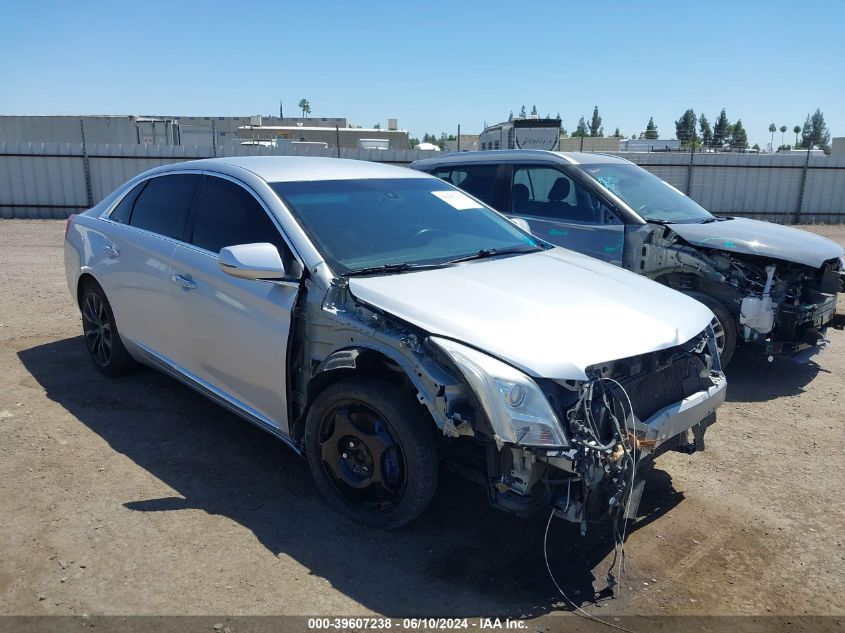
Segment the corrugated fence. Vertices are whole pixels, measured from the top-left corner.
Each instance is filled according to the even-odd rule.
[[[845,159],[801,154],[754,155],[750,154],[628,153],[620,155],[647,169],[690,196],[714,213],[743,215],[785,222],[845,222]],[[339,156],[336,148],[292,146],[275,148],[237,145],[212,147],[194,146],[110,145],[71,143],[0,143],[0,218],[63,218],[92,206],[121,184],[138,173],[163,164],[214,156],[251,155],[282,155]],[[402,165],[436,154],[413,150],[340,149],[340,157],[376,161]]]

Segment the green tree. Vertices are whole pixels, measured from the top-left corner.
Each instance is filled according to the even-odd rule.
[[[695,147],[699,139],[696,130],[697,118],[693,109],[689,107],[675,123],[676,129],[676,138],[682,141],[683,146],[690,147]]]
[[[823,114],[818,107],[811,117],[811,138],[812,144],[829,153],[830,145],[830,135]]]
[[[801,134],[801,147],[809,149],[812,145],[812,123],[810,115],[808,114],[804,123],[802,127]]]
[[[514,114],[513,116],[513,111],[511,110],[508,117],[508,122],[512,122],[513,120]]]
[[[755,143],[752,147],[752,149],[757,150],[755,151],[759,152],[761,148],[760,148],[759,144]]]
[[[537,106],[535,105],[532,106],[531,115],[534,116],[538,115]]]
[[[772,148],[774,147],[773,142],[774,134],[777,130],[777,126],[772,122],[769,127],[768,129],[771,134],[771,140],[770,147]]]
[[[309,101],[304,98],[299,101],[298,107],[302,112],[303,119],[308,114],[311,112],[311,107]]]
[[[622,135],[619,128],[620,127],[616,127],[614,132],[613,135],[614,138],[622,138]]]
[[[747,133],[743,126],[739,118],[735,124],[734,124],[732,132],[731,147],[738,149],[744,149],[748,147]]]
[[[784,136],[787,131],[787,127],[786,125],[782,125],[779,129],[782,135],[782,139],[781,146],[782,148],[784,145]]]
[[[409,146],[412,150],[413,149],[418,145],[420,144],[420,140],[419,139],[415,137],[411,137],[410,139],[409,137]]]
[[[701,132],[702,144],[707,147],[711,147],[713,144],[713,131],[709,122],[703,112],[699,118],[699,128]]]
[[[802,129],[800,125],[796,125],[793,127],[793,131],[795,135],[795,145],[797,148],[799,144],[799,140],[798,135],[800,134],[801,130]]]
[[[727,118],[725,109],[723,108],[714,126],[713,133],[713,142],[716,147],[720,147],[730,140],[731,136],[730,129],[730,124]]]
[[[595,106],[591,120],[590,127],[590,137],[599,137],[603,136],[602,123],[602,118],[599,114],[598,108],[599,107]]]
[[[526,109],[524,105],[521,108],[519,117],[520,116],[522,118],[526,118]]]
[[[556,118],[557,121],[562,121],[562,119],[560,113],[558,112],[555,118]]]
[[[584,117],[583,116],[579,118],[577,126],[575,130],[572,134],[572,137],[584,137],[589,136],[589,131],[586,124]]]
[[[650,117],[645,129],[644,138],[651,140],[655,140],[659,138],[658,130],[655,124],[654,125],[653,117]]]

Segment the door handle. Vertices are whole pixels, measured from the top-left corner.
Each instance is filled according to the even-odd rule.
[[[177,274],[173,274],[171,280],[176,284],[184,288],[189,289],[193,289],[197,287],[197,284],[192,280],[184,276]]]
[[[105,245],[102,247],[102,251],[112,258],[117,258],[120,254],[118,250],[111,245]]]

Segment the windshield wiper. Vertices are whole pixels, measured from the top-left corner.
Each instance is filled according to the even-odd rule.
[[[346,277],[366,275],[393,274],[426,269],[437,268],[442,264],[413,264],[405,262],[399,263],[378,265],[356,269],[346,272],[342,276]]]
[[[672,224],[673,222],[669,220],[653,218],[645,217],[644,220],[649,223],[654,223],[664,225]]]
[[[544,246],[538,245],[530,247],[515,247],[498,249],[494,248],[490,249],[481,249],[475,253],[443,261],[442,264],[451,264],[509,254],[530,253],[545,250]]]
[[[713,217],[707,218],[698,223],[701,224],[705,224],[714,222],[719,221],[722,219],[720,218],[715,216]]]

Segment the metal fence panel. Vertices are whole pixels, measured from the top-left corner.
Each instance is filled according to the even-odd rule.
[[[384,150],[287,144],[271,147],[236,143],[213,146],[160,146],[137,144],[89,144],[84,147],[87,154],[90,180],[86,180],[85,157],[82,143],[0,143],[0,217],[63,217],[88,207],[88,186],[94,203],[137,174],[163,164],[214,156],[289,155],[335,157],[374,161],[402,165],[438,154],[414,150]],[[793,221],[800,208],[800,220],[845,222],[845,158],[819,157],[796,154],[761,155],[726,153],[681,153],[677,152],[629,153],[613,152],[648,170],[685,193],[715,213],[746,215],[781,221]]]
[[[65,217],[70,213],[87,208],[87,196],[83,161],[81,157],[81,143],[0,143],[0,217],[6,218],[17,217],[44,218]]]

